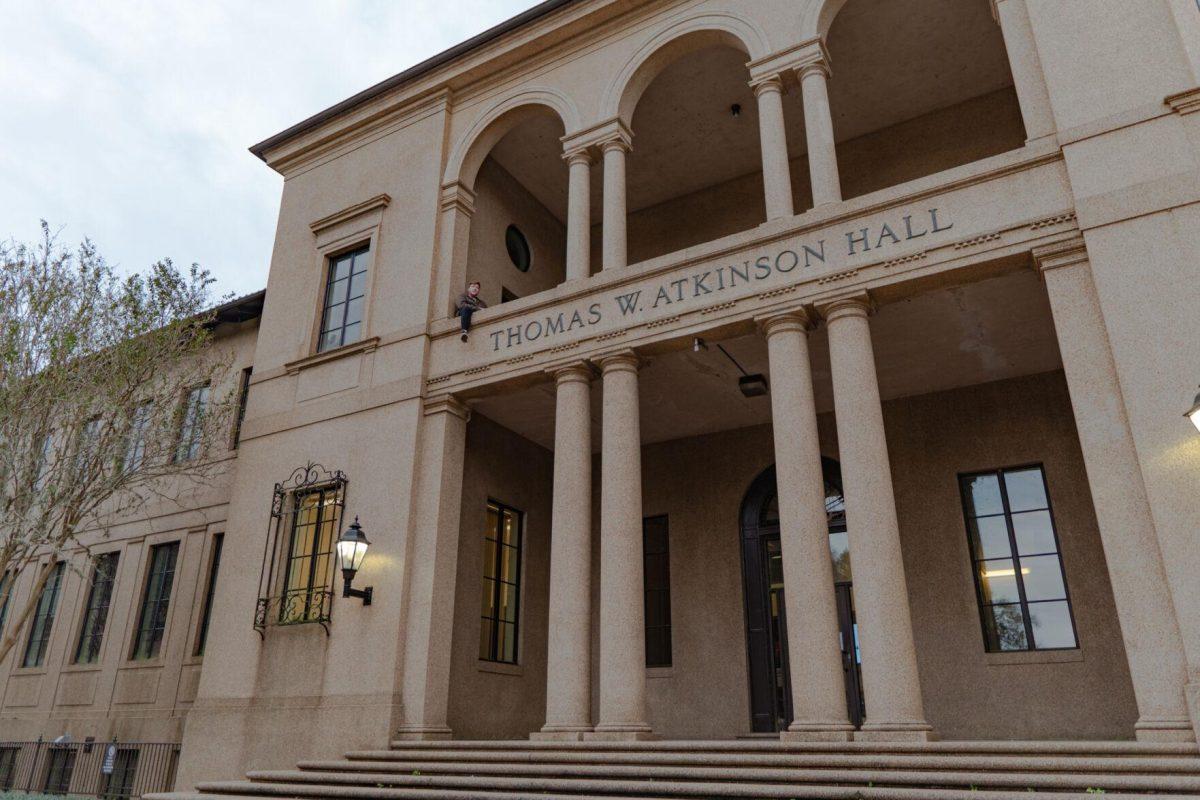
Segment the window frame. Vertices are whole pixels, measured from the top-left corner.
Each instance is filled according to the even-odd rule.
[[[252,376],[253,376],[253,365],[244,367],[240,372],[236,408],[230,442],[230,449],[235,451],[239,448]]]
[[[125,438],[125,447],[120,459],[121,468],[123,472],[130,473],[140,470],[146,463],[147,438],[153,421],[154,405],[152,401],[146,400],[136,403],[129,413],[128,427]]]
[[[178,570],[178,560],[182,548],[180,539],[171,539],[158,542],[148,546],[137,620],[132,632],[128,660],[135,662],[152,662],[161,659],[170,621],[169,615],[174,592],[177,584],[175,577]],[[162,625],[143,629],[151,601],[150,593],[155,576],[156,555],[160,552],[166,552],[166,548],[172,548],[174,556],[170,563],[169,578],[165,593],[160,590],[159,596],[154,600],[155,613],[160,606],[165,606],[162,616]],[[145,655],[139,655],[144,635],[150,635],[150,652]]]
[[[331,250],[322,254],[324,269],[318,301],[318,309],[314,353],[321,354],[332,352],[361,343],[367,339],[368,310],[374,261],[374,237],[365,241],[359,240],[355,244]],[[337,263],[346,258],[351,259],[349,271],[346,277],[347,289],[345,297],[337,303],[330,303],[330,290],[337,281],[334,277]],[[347,323],[347,315],[351,301],[362,298],[362,313],[357,322]],[[340,326],[327,327],[331,308],[340,304],[342,316]],[[362,275],[362,294],[351,297],[349,286],[355,275]],[[359,325],[358,336],[352,341],[346,342],[346,328],[352,325]],[[326,346],[324,341],[326,334],[336,330],[340,332],[337,343]],[[365,266],[361,272],[355,272],[359,257],[365,257]]]
[[[284,552],[279,575],[279,608],[275,624],[286,625],[327,621],[328,611],[325,594],[332,591],[332,579],[336,567],[337,549],[336,544],[342,520],[344,494],[337,484],[323,483],[291,492],[291,517],[287,538],[287,548]],[[305,498],[312,495],[319,496],[316,518],[311,525],[315,533],[312,551],[303,556],[294,556],[302,504]],[[290,578],[292,561],[308,559],[307,582],[293,587]],[[327,551],[317,551],[322,527],[327,522],[326,509],[332,509],[332,530]],[[305,598],[303,615],[289,615],[289,598],[303,594]],[[321,557],[325,558],[326,569],[319,574],[318,563]]]
[[[175,438],[175,446],[172,453],[172,463],[185,463],[199,458],[203,452],[204,434],[203,425],[211,395],[211,383],[205,382],[186,388],[183,392]],[[198,411],[193,419],[191,415],[192,397],[201,392],[201,400],[196,403]],[[187,446],[186,455],[184,449],[185,443]]]
[[[957,481],[970,559],[970,565],[985,652],[991,654],[1057,652],[1081,651],[1079,631],[1063,556],[1062,547],[1044,464],[1040,461],[1015,465],[958,473]],[[1032,601],[1032,605],[1053,602],[1066,602],[1075,644],[1069,647],[1038,647],[1029,611],[1031,603],[1027,596],[1013,517],[1014,513],[1023,513],[1042,509],[1030,509],[1016,512],[1012,511],[1004,474],[1035,470],[1039,471],[1055,551],[1025,555],[1028,559],[1053,554],[1057,559],[1063,586],[1063,599]],[[980,565],[988,559],[977,553],[972,528],[972,521],[995,516],[1004,517],[1018,597],[1017,603],[998,603],[986,602],[980,576]],[[1012,649],[992,648],[989,642],[988,611],[996,605],[1019,605],[1025,632],[1025,647]],[[996,476],[1003,510],[999,514],[973,515],[968,500],[968,480],[983,476]]]
[[[204,598],[192,653],[193,658],[202,658],[204,654],[207,635],[210,627],[212,608],[215,595],[215,586],[218,578],[223,548],[224,532],[217,532],[211,537],[208,556],[208,566]]]
[[[489,541],[496,541],[496,556],[494,560],[495,575],[489,575],[486,570],[486,563],[481,571],[481,580],[492,582],[492,616],[487,616],[481,604],[480,613],[480,634],[477,638],[480,644],[478,660],[485,663],[519,665],[522,653],[521,640],[521,619],[524,567],[525,512],[489,497],[485,507],[485,522],[488,510],[496,509],[497,528],[490,530],[484,522],[484,546]],[[508,624],[507,620],[501,620],[500,604],[501,588],[504,584],[514,587],[515,605],[512,626],[512,658],[505,658],[499,651],[500,642],[498,632],[501,624]],[[516,550],[516,566],[515,581],[505,581],[500,578],[502,561],[501,550],[506,547]],[[513,514],[517,522],[516,547],[502,542],[502,529],[506,512]],[[491,622],[491,631],[486,654],[482,653],[483,622]]]
[[[29,622],[30,626],[19,669],[44,669],[49,650],[57,615],[65,569],[65,561],[59,559],[37,598],[33,612]],[[36,663],[29,663],[39,618],[46,621],[41,630],[39,648]],[[43,614],[40,609],[43,598],[49,588],[51,593],[47,611]]]
[[[73,665],[89,666],[98,664],[102,659],[107,623],[115,596],[118,573],[120,565],[120,550],[112,550],[96,554],[92,562],[92,570],[83,607],[71,663]],[[93,607],[93,603],[97,598],[97,587],[107,584],[107,596],[104,600],[102,612],[98,619],[98,632],[89,631],[88,624]],[[101,562],[111,558],[112,562],[111,573],[106,576],[106,580],[99,582]],[[95,641],[93,657],[88,660],[82,660],[84,646],[90,640]]]
[[[673,666],[673,646],[671,604],[670,535],[669,514],[646,516],[642,521],[643,596],[643,614],[645,645],[645,668],[668,668]],[[647,561],[650,556],[662,556],[666,563],[665,585],[652,588],[648,576]],[[650,635],[652,629],[666,631],[666,661],[655,662],[651,660]],[[666,594],[666,623],[651,626],[651,593]],[[662,550],[651,553],[648,549],[650,525],[662,524],[664,530],[663,541],[665,546]]]

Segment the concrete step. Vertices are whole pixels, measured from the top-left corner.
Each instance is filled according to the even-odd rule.
[[[712,792],[717,785],[741,782],[794,786],[802,784],[917,787],[962,789],[981,788],[1023,791],[1027,789],[1082,792],[1094,788],[1129,792],[1200,793],[1200,775],[1143,775],[1100,773],[1058,773],[1036,772],[986,773],[959,770],[777,769],[718,767],[610,766],[509,764],[492,766],[484,772],[476,764],[464,764],[456,768],[445,764],[440,772],[330,772],[295,770],[254,771],[247,775],[252,782],[339,786],[410,786],[415,782],[454,786],[462,780],[514,783],[539,782],[554,791],[582,785],[599,787],[599,783],[636,781],[655,786],[674,783],[708,783]]]
[[[1096,756],[1078,755],[1046,756],[892,753],[707,753],[659,751],[645,752],[538,751],[534,752],[398,750],[349,753],[343,760],[308,760],[298,764],[303,769],[335,770],[432,771],[442,764],[515,764],[554,764],[717,766],[773,768],[958,769],[985,771],[1053,771],[1200,774],[1200,758],[1168,756]]]

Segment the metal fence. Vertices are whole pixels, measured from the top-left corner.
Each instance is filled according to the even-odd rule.
[[[174,784],[180,747],[176,742],[102,742],[92,741],[61,743],[40,740],[34,741],[0,741],[0,791],[101,798],[105,800],[133,800],[145,794],[172,791]]]

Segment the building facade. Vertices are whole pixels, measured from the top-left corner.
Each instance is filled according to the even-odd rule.
[[[1044,0],[553,0],[256,145],[254,152],[286,178],[240,447],[231,468],[220,581],[213,602],[205,661],[186,712],[180,785],[403,739],[728,739],[753,734],[804,740],[1046,739],[1195,741],[1200,727],[1199,435],[1183,415],[1200,380],[1200,325],[1193,310],[1200,244],[1200,16],[1193,0],[1085,3]],[[340,596],[332,542],[357,517],[372,543],[353,585],[373,587],[371,604]],[[469,280],[488,302],[464,343],[452,305]]]

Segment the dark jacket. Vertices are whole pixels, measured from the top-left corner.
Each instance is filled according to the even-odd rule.
[[[455,307],[456,313],[460,312],[465,308],[469,308],[473,310],[477,310],[481,308],[486,308],[487,304],[478,296],[472,296],[465,292],[459,295],[456,301]]]

